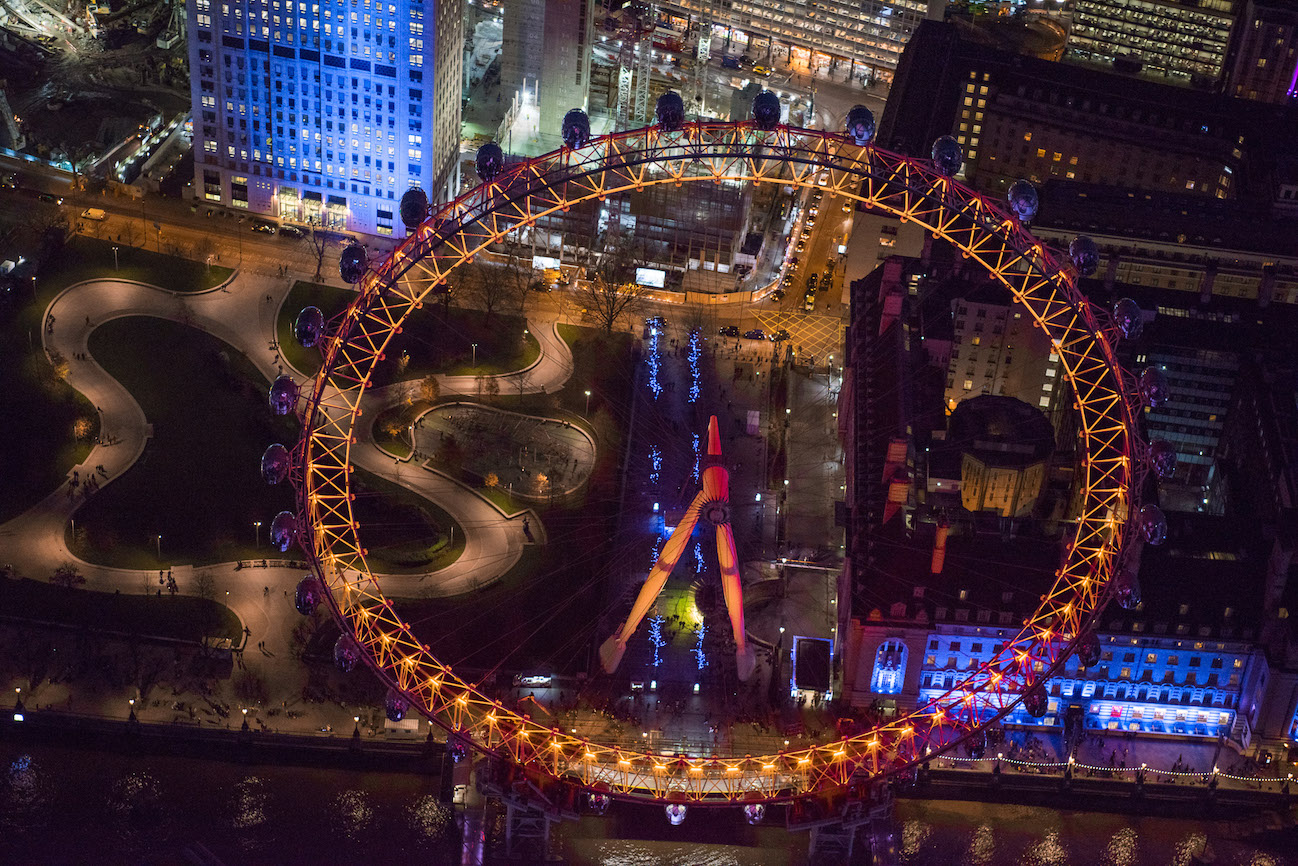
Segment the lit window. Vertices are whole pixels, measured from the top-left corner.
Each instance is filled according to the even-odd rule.
[[[901,640],[890,640],[880,645],[876,653],[876,659],[871,680],[871,691],[878,694],[897,694],[902,690],[907,658],[907,648]]]
[[[1044,148],[1039,148],[1036,152],[1037,158],[1043,158],[1046,156],[1046,152]]]
[[[973,387],[973,379],[965,379],[963,383],[963,391],[971,391]]]

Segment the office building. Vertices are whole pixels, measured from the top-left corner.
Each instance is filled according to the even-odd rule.
[[[1233,44],[1226,72],[1225,93],[1239,98],[1287,105],[1298,98],[1298,7],[1286,0],[1246,0],[1233,35]]]
[[[787,61],[800,68],[832,67],[840,71],[844,67],[853,74],[869,72],[880,80],[889,81],[910,35],[925,17],[941,19],[946,3],[938,0],[865,0],[855,4],[840,0],[817,0],[807,3],[784,0],[736,0],[725,4],[704,0],[672,0],[659,6],[663,12],[694,20],[712,20],[711,50],[745,51],[760,62]]]
[[[947,373],[945,400],[948,410],[954,411],[960,401],[979,395],[995,395],[1011,397],[1051,414],[1059,390],[1059,360],[1044,332],[1023,316],[1022,306],[1014,305],[1006,289],[982,280],[974,288],[966,284],[951,303],[953,342]]]
[[[1073,19],[1068,41],[1068,55],[1084,60],[1112,63],[1119,68],[1159,75],[1186,83],[1215,85],[1221,77],[1234,21],[1234,0],[1078,0],[1073,7]]]
[[[503,7],[504,25],[501,52],[501,82],[503,98],[508,99],[519,93],[521,103],[534,106],[542,124],[555,124],[550,119],[561,118],[571,108],[587,109],[590,83],[593,10],[600,8],[591,0],[506,0]]]
[[[187,0],[194,128],[195,186],[205,201],[297,223],[382,235],[403,233],[397,213],[402,194],[412,186],[422,186],[433,200],[447,200],[458,191],[463,16],[460,2],[353,0],[310,5],[290,0],[242,0],[233,4]]]

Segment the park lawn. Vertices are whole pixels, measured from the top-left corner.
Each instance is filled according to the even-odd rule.
[[[534,335],[526,334],[526,319],[494,313],[489,322],[482,311],[453,308],[447,310],[437,303],[426,303],[424,307],[414,311],[384,350],[385,358],[376,367],[375,388],[397,381],[418,379],[431,374],[451,374],[458,375],[507,373],[525,368],[536,360],[541,349]],[[303,307],[314,305],[321,309],[327,321],[344,311],[358,296],[354,290],[299,281],[291,289],[280,309],[276,326],[277,337],[284,357],[302,373],[314,376],[321,364],[318,350],[301,348],[293,334],[293,324]],[[400,368],[402,353],[409,353],[404,369]],[[477,365],[473,364],[475,342]]]
[[[352,488],[356,497],[352,512],[360,526],[359,535],[362,544],[368,551],[367,562],[371,570],[391,574],[403,574],[432,572],[452,564],[464,550],[465,532],[446,511],[415,493],[358,468],[352,475]]]
[[[445,662],[489,669],[499,664],[514,669],[531,668],[557,673],[584,670],[598,621],[605,585],[623,565],[628,554],[617,536],[622,458],[634,378],[630,336],[580,328],[561,335],[573,345],[575,374],[559,394],[494,399],[492,404],[533,414],[579,419],[583,413],[587,388],[599,396],[599,403],[592,399],[590,424],[599,442],[595,469],[581,494],[534,506],[545,526],[547,545],[524,547],[523,559],[497,583],[482,590],[449,599],[426,599],[410,602],[408,618],[421,638]]]
[[[432,403],[425,400],[417,400],[409,404],[402,403],[383,409],[374,419],[370,433],[376,445],[386,452],[397,458],[404,459],[412,453],[408,433],[409,425],[421,414],[431,408]]]
[[[114,278],[148,283],[174,292],[189,293],[206,291],[222,284],[232,275],[232,269],[221,266],[209,266],[202,262],[155,252],[141,248],[83,236],[74,236],[66,243],[61,254],[41,269],[38,278],[38,290],[51,298],[64,288],[82,281],[99,278]],[[116,268],[114,264],[113,246],[118,248]]]
[[[120,567],[156,568],[178,563],[205,564],[272,555],[268,540],[269,521],[278,511],[294,509],[293,491],[287,485],[267,486],[260,477],[259,460],[266,447],[276,441],[291,445],[298,437],[295,420],[271,416],[266,397],[267,384],[249,360],[220,340],[194,328],[157,318],[129,317],[108,322],[91,333],[89,353],[137,399],[154,431],[138,463],[89,499],[76,515],[78,535],[73,550],[89,561]],[[162,535],[160,561],[157,552],[156,535]]]
[[[6,478],[4,498],[0,499],[0,522],[18,515],[56,489],[75,466],[85,460],[98,434],[98,415],[91,403],[56,376],[42,349],[41,332],[45,312],[56,295],[70,285],[98,277],[115,277],[153,283],[175,291],[200,291],[225,281],[231,272],[224,268],[206,269],[202,264],[118,244],[120,269],[114,269],[111,243],[78,236],[51,253],[40,269],[34,286],[21,286],[12,300],[14,307],[0,311],[8,326],[0,330],[0,392],[5,394],[5,411],[0,412],[0,441],[23,443],[21,448],[0,449],[0,477]]]
[[[78,627],[198,642],[205,636],[240,642],[243,624],[230,608],[216,602],[192,596],[109,593],[67,588],[29,579],[0,580],[0,610],[13,612],[22,611],[25,619]]]

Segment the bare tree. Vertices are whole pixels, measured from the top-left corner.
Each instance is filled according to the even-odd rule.
[[[576,286],[576,298],[587,310],[590,316],[609,334],[624,318],[634,314],[639,307],[645,291],[635,280],[636,270],[643,262],[640,252],[627,238],[615,238],[607,241],[602,252],[593,256],[594,264],[590,269],[586,280],[579,279]]]
[[[505,302],[508,307],[516,308],[521,315],[525,310],[527,298],[535,277],[535,271],[532,265],[531,246],[515,238],[505,241],[504,283]]]
[[[313,224],[307,236],[311,255],[315,258],[315,270],[314,281],[318,283],[322,281],[323,262],[326,252],[335,239],[332,232]]]
[[[56,568],[50,580],[52,584],[71,589],[86,583],[85,577],[81,575],[76,564],[70,561],[65,561]]]

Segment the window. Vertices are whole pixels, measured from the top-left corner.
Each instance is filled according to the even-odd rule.
[[[876,659],[871,680],[871,691],[877,694],[897,694],[902,690],[907,659],[907,648],[901,640],[889,640],[880,645],[876,653]]]

